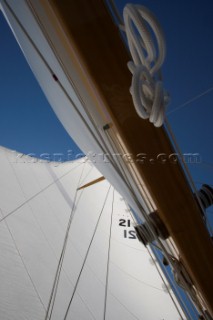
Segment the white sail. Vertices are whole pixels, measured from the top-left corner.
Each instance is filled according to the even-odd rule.
[[[63,319],[72,296],[73,298],[66,319],[76,320],[103,319],[115,320],[120,319],[130,320],[134,319],[147,320],[165,319],[174,320],[180,319],[182,312],[174,296],[165,289],[165,280],[159,274],[148,251],[136,239],[133,231],[130,212],[123,198],[104,180],[77,191],[77,188],[100,177],[100,173],[85,159],[60,164],[42,161],[0,148],[0,206],[1,210],[0,231],[0,281],[1,285],[0,294],[0,308],[1,320],[43,320],[47,311],[49,301],[70,215],[73,215],[66,249],[55,297],[51,319]]]

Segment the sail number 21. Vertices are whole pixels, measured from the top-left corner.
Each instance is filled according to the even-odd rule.
[[[135,230],[124,229],[123,232],[124,238],[132,239],[136,239],[136,234]],[[131,220],[129,219],[125,220],[127,219],[119,219],[119,226],[126,228],[130,228],[131,226]]]

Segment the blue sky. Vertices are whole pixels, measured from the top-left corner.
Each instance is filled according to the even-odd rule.
[[[57,152],[66,155],[68,150],[73,150],[73,153],[79,152],[79,150],[58,120],[48,103],[44,95],[24,57],[22,52],[19,47],[1,12],[0,13],[0,27],[1,31],[0,38],[1,45],[0,56],[1,65],[0,82],[1,94],[0,115],[0,135],[1,139],[0,144],[6,147],[25,153],[33,153],[38,157],[44,153],[52,154]]]
[[[171,100],[167,113],[168,117],[183,153],[199,153],[202,160],[200,164],[190,165],[190,169],[196,182],[207,182],[212,184],[213,153],[212,146],[212,119],[213,79],[213,65],[212,61],[213,53],[213,0],[175,0],[171,1],[165,0],[145,0],[140,2],[154,12],[164,30],[167,46],[167,54],[163,69],[165,88],[170,92]],[[1,91],[0,118],[0,145],[25,153],[33,153],[38,156],[44,153],[52,153],[58,152],[66,155],[68,150],[73,150],[74,154],[79,151],[61,125],[52,111],[24,58],[2,14],[0,14],[0,26],[1,30],[0,39],[1,43],[0,58],[1,63],[0,84]],[[177,110],[179,106],[209,89],[209,93]],[[117,0],[117,4],[120,10],[127,1]]]

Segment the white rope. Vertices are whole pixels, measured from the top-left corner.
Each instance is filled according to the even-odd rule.
[[[125,30],[130,51],[133,61],[128,62],[128,67],[132,74],[132,82],[130,90],[135,108],[139,116],[144,119],[148,119],[157,127],[162,126],[164,120],[165,110],[169,100],[168,93],[163,89],[163,85],[161,80],[160,69],[164,61],[166,49],[163,33],[159,24],[151,12],[143,6],[137,5],[127,4],[124,9],[123,13],[124,17]],[[153,40],[152,32],[156,38]]]

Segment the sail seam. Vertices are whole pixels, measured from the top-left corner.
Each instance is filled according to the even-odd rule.
[[[10,216],[14,214],[15,212],[21,208],[26,204],[45,191],[50,187],[55,184],[55,183],[63,178],[71,172],[78,167],[84,163],[82,163],[80,164],[74,168],[70,170],[57,179],[52,182],[44,188],[25,201],[17,207],[4,216],[3,214],[3,218],[0,219],[0,223],[5,220]]]
[[[35,284],[34,283],[32,278],[25,263],[20,251],[21,250],[19,250],[12,233],[8,224],[7,221],[4,221],[5,224],[9,233],[14,244],[16,250],[22,262],[22,263],[30,281],[31,282],[37,296],[44,310],[46,311],[46,308],[43,301],[42,300],[41,296],[40,296]],[[2,215],[2,210],[0,207],[0,211]]]

